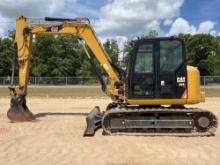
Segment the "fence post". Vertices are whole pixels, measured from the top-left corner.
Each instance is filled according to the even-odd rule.
[[[66,76],[66,82],[65,83],[67,87],[67,81],[68,81]]]

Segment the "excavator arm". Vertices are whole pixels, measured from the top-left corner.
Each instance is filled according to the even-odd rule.
[[[30,111],[26,105],[26,99],[29,73],[31,62],[31,55],[32,39],[33,35],[70,35],[76,37],[85,41],[88,46],[92,51],[95,57],[106,72],[110,78],[110,82],[109,86],[107,90],[107,94],[115,101],[124,102],[124,84],[121,80],[120,74],[118,70],[113,65],[109,57],[104,50],[95,33],[88,19],[81,18],[73,19],[51,18],[46,17],[44,21],[56,21],[55,23],[43,24],[28,24],[26,17],[21,16],[16,19],[16,32],[15,41],[17,45],[17,58],[19,66],[19,87],[17,93],[14,86],[9,87],[12,96],[11,101],[11,106],[8,112],[8,118],[12,121],[25,121],[34,119],[34,115]]]

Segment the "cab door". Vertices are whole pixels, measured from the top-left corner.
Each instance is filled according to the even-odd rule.
[[[128,97],[131,98],[153,98],[155,97],[156,83],[155,67],[155,43],[151,41],[143,40],[139,40],[135,45],[130,57],[129,61],[130,67],[129,65],[128,84]]]
[[[158,71],[158,85],[160,94],[160,98],[180,98],[186,88],[186,65],[184,45],[180,40],[176,39],[168,39],[164,40],[160,40],[159,43],[159,48]]]

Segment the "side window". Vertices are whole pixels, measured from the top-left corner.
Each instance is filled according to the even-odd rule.
[[[142,44],[144,45],[140,45],[138,49],[137,56],[136,58],[135,65],[134,69],[135,73],[152,73],[153,69],[153,45],[151,44]]]
[[[136,57],[134,68],[134,75],[132,87],[133,95],[135,96],[148,97],[152,97],[153,95],[154,85],[152,73],[153,71],[153,44],[149,44],[145,43],[146,44],[139,45],[139,46]],[[144,74],[149,74],[149,76],[147,75]]]
[[[182,47],[182,43],[180,41],[176,40],[172,41],[167,40],[165,41],[160,41],[160,71],[163,72],[172,72],[176,70],[179,65],[183,62]]]

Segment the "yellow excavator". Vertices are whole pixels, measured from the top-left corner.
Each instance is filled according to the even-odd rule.
[[[70,35],[77,38],[79,42],[83,47],[100,81],[103,91],[113,100],[102,113],[97,105],[88,115],[86,119],[87,123],[87,127],[84,134],[86,136],[93,136],[98,128],[103,128],[103,135],[128,134],[161,135],[177,135],[190,136],[194,135],[205,136],[214,135],[218,125],[217,117],[211,112],[203,109],[186,107],[183,105],[192,104],[196,104],[205,101],[205,93],[200,90],[200,77],[199,70],[195,67],[187,65],[185,45],[181,39],[174,37],[152,38],[143,38],[135,40],[129,56],[128,64],[126,72],[113,63],[103,48],[96,35],[96,34],[87,18],[80,18],[70,19],[45,17],[46,23],[40,24],[29,24],[27,20],[24,16],[19,16],[16,21],[16,29],[15,44],[16,50],[14,55],[11,87],[9,87],[11,96],[11,104],[7,114],[8,118],[13,122],[24,121],[33,121],[35,117],[28,108],[26,104],[26,100],[29,70],[31,63],[31,48],[33,35]],[[109,82],[104,81],[93,61],[95,57],[104,69],[109,77]],[[15,62],[17,58],[19,66],[19,86],[17,91],[13,80],[15,72]],[[91,49],[94,55],[90,55],[87,46]]]

